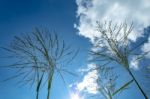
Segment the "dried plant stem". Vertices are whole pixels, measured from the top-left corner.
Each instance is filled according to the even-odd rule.
[[[93,52],[95,51],[91,51],[92,55],[94,56],[103,62],[109,62],[109,61],[118,63],[118,65],[120,65],[126,69],[129,74],[130,75],[137,86],[139,90],[145,98],[146,99],[148,99],[148,97],[144,91],[144,90],[136,79],[136,77],[135,77],[130,69],[130,67],[129,65],[131,61],[130,59],[134,57],[136,58],[136,61],[139,61],[144,58],[144,56],[148,54],[150,52],[141,53],[137,55],[133,56],[132,53],[134,53],[136,49],[144,43],[144,42],[141,43],[136,46],[137,47],[131,48],[130,43],[129,34],[132,33],[133,26],[133,22],[129,27],[127,24],[128,23],[119,24],[121,25],[112,26],[112,22],[106,22],[103,24],[102,24],[98,22],[97,25],[97,29],[101,34],[101,36],[100,37],[95,39],[96,44],[94,44],[94,47],[99,48],[100,50]]]
[[[13,79],[17,77],[19,77],[22,79],[18,81],[22,83],[28,83],[32,85],[34,84],[36,87],[35,86],[36,94],[36,99],[39,99],[39,95],[41,88],[39,88],[43,85],[48,84],[46,85],[47,89],[47,99],[50,99],[50,92],[52,84],[54,73],[67,72],[65,73],[71,74],[71,72],[69,72],[65,66],[66,66],[74,59],[77,54],[78,53],[73,53],[76,51],[72,50],[72,48],[71,46],[67,46],[64,41],[59,38],[57,34],[53,33],[51,33],[47,30],[40,29],[36,28],[33,32],[26,34],[21,37],[15,36],[15,37],[12,43],[6,48],[1,48],[9,52],[10,56],[14,56],[10,58],[15,59],[19,61],[12,64],[4,67],[7,68],[13,69],[15,70],[17,74],[5,80],[5,81],[8,80]]]
[[[141,87],[136,79],[131,71],[128,69],[128,71],[131,76],[139,89],[145,98],[146,99],[148,99],[147,95],[145,93]]]
[[[40,99],[38,98],[39,96],[39,92],[37,92],[36,97],[36,99]]]
[[[54,71],[53,71],[50,76],[50,79],[48,81],[48,87],[47,91],[48,91],[47,95],[47,99],[50,99],[50,92],[53,79],[52,81],[54,73]]]

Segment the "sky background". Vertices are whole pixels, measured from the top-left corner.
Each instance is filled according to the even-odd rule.
[[[33,31],[35,27],[43,28],[47,28],[51,31],[56,31],[67,43],[72,45],[74,49],[80,49],[79,54],[69,67],[69,69],[77,73],[78,68],[86,68],[88,63],[88,51],[91,47],[91,43],[94,43],[93,38],[98,36],[96,32],[94,31],[95,21],[100,20],[104,21],[107,20],[112,20],[115,22],[119,22],[127,20],[127,23],[130,24],[132,20],[135,24],[135,28],[133,33],[129,38],[134,45],[135,42],[139,42],[144,39],[148,39],[149,33],[150,28],[147,28],[150,24],[150,0],[126,0],[126,2],[123,0],[111,0],[111,2],[108,0],[92,0],[94,1],[86,0],[27,0],[0,0],[0,46],[5,46],[9,45],[15,35],[20,36],[25,33],[29,33]],[[35,95],[35,91],[27,85],[25,86],[20,86],[14,82],[16,80],[11,80],[4,83],[0,83],[0,99],[34,99]],[[68,86],[73,83],[78,82],[78,84],[83,81],[83,76],[87,75],[82,75],[79,77],[73,77],[65,74],[65,79],[67,83],[66,87],[63,82],[57,74],[53,82],[52,89],[51,99],[70,99],[70,92],[74,91],[74,88],[69,88]],[[129,90],[127,90],[120,95],[118,95],[119,99],[144,99],[134,84],[131,85]],[[14,74],[9,70],[4,69],[0,69],[0,76],[1,80]],[[143,46],[139,51],[145,51],[149,50],[150,44],[150,38]],[[10,63],[14,62],[9,60],[2,58],[0,60],[0,65],[2,66],[8,64],[12,64]],[[43,87],[40,98],[43,99],[46,95]],[[126,81],[131,78],[126,74],[122,76]],[[5,56],[7,53],[1,50],[0,53],[0,57]],[[123,70],[118,69],[118,73],[126,72]],[[148,32],[142,32],[145,27]],[[136,73],[140,75],[140,71],[135,71]],[[119,84],[120,86],[123,82],[121,79]],[[141,79],[137,74],[136,76],[141,80]],[[91,99],[90,97],[85,99]],[[149,58],[150,55],[146,56]],[[146,37],[143,36],[146,35]]]
[[[74,23],[77,19],[76,18],[76,12],[77,6],[75,2],[76,1],[70,0],[22,0],[0,0],[0,46],[5,46],[9,45],[11,41],[12,41],[14,36],[19,36],[25,33],[28,33],[33,31],[35,27],[43,28],[47,28],[51,31],[56,31],[59,35],[63,39],[67,42],[68,45],[72,45],[75,49],[80,49],[81,54],[78,57],[70,67],[70,68],[74,70],[85,64],[86,59],[87,55],[87,51],[86,51],[89,45],[89,44],[85,38],[79,37],[76,35],[78,30],[74,29]],[[4,83],[0,83],[0,95],[0,99],[34,99],[35,95],[35,91],[27,85],[25,87],[21,87],[17,84],[16,83],[14,79],[10,81]],[[70,99],[69,93],[67,88],[64,85],[63,81],[58,78],[58,76],[54,81],[53,83],[57,86],[53,86],[51,98],[54,99]],[[0,76],[1,80],[11,76],[12,75],[11,71],[3,69],[1,69],[0,72]],[[10,64],[14,61],[11,61],[1,58],[1,62],[0,65],[3,65]],[[70,76],[66,76],[65,78],[68,84],[74,81],[72,80],[77,79]],[[0,50],[0,56],[2,57],[6,55],[5,51]],[[41,99],[43,99],[46,95],[47,94],[43,94]],[[69,81],[68,77],[72,79]]]

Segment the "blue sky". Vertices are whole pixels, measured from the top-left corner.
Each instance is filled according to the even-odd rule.
[[[76,48],[80,49],[81,54],[78,57],[71,66],[71,69],[75,70],[76,69],[80,66],[84,65],[86,60],[87,55],[86,48],[88,48],[89,44],[85,38],[79,37],[76,34],[77,29],[74,29],[74,23],[77,19],[76,18],[76,6],[75,1],[69,0],[21,0],[23,1],[17,0],[0,0],[0,46],[7,46],[12,40],[15,35],[21,36],[19,35],[33,31],[35,27],[42,27],[47,28],[51,31],[55,31],[69,44]],[[20,87],[20,86],[16,84],[15,80],[13,80],[0,84],[0,88],[3,90],[0,90],[0,99],[33,99],[35,94],[35,91],[30,88],[30,86]],[[54,86],[53,85],[52,92],[52,96],[51,94],[52,99],[70,99],[69,97],[68,90],[64,85],[63,81],[58,78],[58,76],[54,82],[52,83],[56,83],[56,87]],[[9,70],[2,69],[1,68],[0,73],[1,80],[6,78],[12,75]],[[12,62],[5,59],[1,59],[1,65],[11,64]],[[65,78],[68,83],[69,83],[68,77],[71,77],[72,80],[77,78],[72,78],[72,76],[66,76]],[[3,51],[1,51],[1,56],[5,56],[7,54]],[[45,94],[41,96],[43,98],[47,94]],[[42,94],[44,93],[43,91]]]
[[[148,37],[142,38],[144,32],[142,30],[150,25],[150,17],[149,19],[150,13],[150,6],[146,3],[150,3],[148,0],[144,0],[142,3],[142,0],[131,0],[133,1],[127,0],[129,2],[125,2],[122,0],[118,1],[118,0],[107,1],[103,0],[100,3],[100,0],[93,0],[93,2],[89,0],[29,0],[0,0],[0,46],[6,46],[11,43],[12,40],[15,35],[19,36],[25,33],[32,32],[35,27],[45,27],[52,31],[56,31],[67,43],[72,45],[74,49],[80,49],[78,56],[75,59],[69,67],[69,69],[75,72],[80,68],[86,68],[88,57],[89,59],[88,51],[91,47],[91,43],[95,43],[92,38],[99,36],[95,33],[94,28],[96,19],[104,21],[105,20],[112,20],[115,22],[128,20],[128,25],[132,19],[135,24],[135,29],[133,34],[129,38],[132,43],[139,42],[144,39],[148,39]],[[20,86],[14,82],[16,80],[11,80],[0,84],[0,99],[34,99],[35,95],[34,89],[27,85],[25,86]],[[55,74],[55,78],[53,82],[52,89],[51,99],[71,99],[69,93],[73,91],[73,88],[69,88],[69,85],[76,82],[82,82],[84,75],[78,74],[82,76],[77,77],[73,77],[65,74],[65,79],[67,83],[66,87],[63,82],[59,76]],[[133,83],[128,90],[119,95],[119,99],[144,99]],[[0,76],[1,80],[14,74],[9,70],[4,69],[0,69]],[[0,65],[1,66],[12,63],[13,61],[8,60],[4,58],[1,58]],[[143,52],[149,50],[150,38],[142,49],[139,49]],[[127,75],[123,75],[124,80],[120,79],[121,85],[125,79],[126,80],[131,78]],[[45,91],[45,87],[41,92],[41,99],[42,99],[46,96]],[[7,55],[7,53],[1,50],[0,53],[0,57]],[[140,75],[139,70],[134,72]],[[125,72],[123,69],[120,73]],[[149,37],[149,29],[147,34]],[[140,77],[136,75],[140,80],[141,81]],[[141,63],[143,64],[149,64],[148,63]],[[132,13],[136,11],[138,13]],[[86,99],[91,99],[90,97]],[[137,6],[134,4],[137,3]]]

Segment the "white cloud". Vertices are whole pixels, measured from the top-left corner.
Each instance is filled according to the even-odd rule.
[[[135,57],[134,56],[130,62],[130,68],[135,69],[133,70],[138,70],[139,68],[139,61],[135,59],[138,59]]]
[[[93,39],[97,38],[101,38],[101,34],[96,30],[97,23],[95,22],[99,21],[103,23],[103,22],[112,20],[114,24],[119,23],[119,24],[125,21],[129,27],[132,21],[134,24],[134,28],[128,39],[131,41],[136,42],[137,38],[142,37],[143,35],[143,29],[149,26],[150,24],[150,0],[76,0],[77,6],[77,16],[79,19],[79,20],[78,24],[75,24],[75,27],[78,31],[80,33],[78,34],[87,38],[94,44],[96,44],[95,40]],[[142,46],[142,51],[145,52],[150,50],[150,39],[149,42],[145,43],[143,47]],[[130,64],[131,66],[131,68],[138,69],[138,66],[139,62],[134,60],[134,58],[133,58]],[[99,50],[101,50],[95,47],[90,48],[95,51]],[[147,56],[147,58],[150,58],[150,52]],[[122,37],[122,34],[121,36],[118,37]]]
[[[84,97],[82,97],[78,94],[80,93],[73,93],[72,91],[71,95],[71,99],[84,99]]]
[[[82,82],[81,82],[77,84],[77,89],[80,91],[85,91],[89,93],[96,94],[97,92],[97,90],[98,86],[96,82],[97,80],[97,71],[95,70],[90,72],[86,75],[85,76]]]
[[[143,45],[142,47],[142,51],[145,52],[149,52],[146,56],[148,58],[150,58],[150,37],[149,36],[148,42]]]
[[[95,68],[96,68],[96,64],[92,63],[89,64],[88,63],[86,68],[79,68],[78,72],[79,71],[80,73],[84,72],[82,73],[87,72]]]
[[[97,82],[98,78],[98,71],[93,69],[93,67],[94,69],[96,65],[92,63],[93,64],[89,64],[88,67],[87,71],[86,69],[87,73],[88,74],[86,74],[81,82],[76,83],[76,89],[80,92],[86,92],[90,94],[95,94],[99,91],[97,91],[98,86]]]
[[[113,20],[113,22],[122,22],[126,20],[129,25],[133,20],[135,28],[129,38],[130,40],[135,41],[136,41],[137,38],[142,36],[142,29],[147,26],[150,25],[150,0],[76,0],[77,6],[78,4],[77,17],[79,17],[79,24],[75,26],[79,31],[79,35],[81,35],[91,40],[91,42],[94,42],[94,37],[99,37],[100,35],[100,33],[96,32],[95,28],[96,24],[96,20],[97,22],[98,20],[102,22],[110,20]]]

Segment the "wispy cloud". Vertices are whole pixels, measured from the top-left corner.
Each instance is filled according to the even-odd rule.
[[[96,64],[92,63],[89,64],[88,63],[86,68],[79,68],[79,70],[77,70],[81,73],[84,73],[89,71],[92,70],[92,69],[97,67]]]
[[[96,64],[92,63],[90,64],[89,65],[88,63],[87,68],[83,69],[79,69],[81,70],[80,73],[83,72],[85,72],[85,74],[83,78],[84,79],[79,82],[76,82],[75,84],[76,90],[80,92],[80,93],[84,92],[88,94],[95,94],[99,91],[97,91],[98,86],[97,82],[98,78],[98,72],[99,71],[95,70],[96,66]]]

